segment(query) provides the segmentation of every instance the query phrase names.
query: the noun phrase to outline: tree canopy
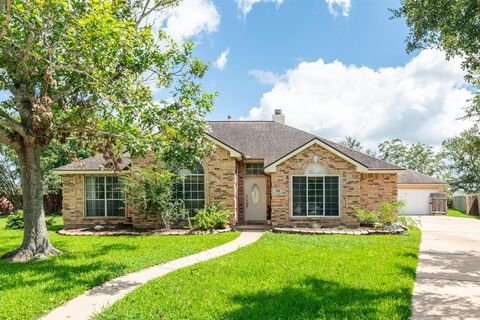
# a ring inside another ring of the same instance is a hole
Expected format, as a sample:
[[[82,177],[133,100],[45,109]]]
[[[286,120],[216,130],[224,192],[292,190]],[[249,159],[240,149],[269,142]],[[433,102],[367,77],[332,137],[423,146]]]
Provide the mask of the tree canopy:
[[[404,17],[410,30],[407,40],[407,50],[411,52],[417,49],[432,47],[440,48],[445,51],[448,57],[460,57],[463,61],[462,65],[467,74],[466,79],[477,88],[476,95],[467,111],[468,116],[480,121],[480,98],[478,90],[480,86],[480,1],[476,0],[402,0],[400,8],[393,10],[393,17]]]
[[[432,146],[420,143],[409,144],[399,139],[394,139],[389,141],[385,141],[379,144],[379,156],[380,158],[393,163],[424,174],[439,176],[441,173],[443,165],[441,159],[438,154],[434,151]]]
[[[475,127],[465,131],[459,136],[445,140],[442,145],[443,147],[442,155],[444,158],[448,169],[451,174],[448,179],[448,181],[453,190],[463,190],[466,192],[480,192],[480,151],[480,130]]]
[[[189,166],[197,162],[209,148],[204,133],[206,124],[204,117],[211,109],[215,95],[204,92],[198,82],[208,67],[192,55],[194,44],[188,40],[177,43],[161,31],[157,35],[147,19],[178,3],[177,0],[84,1],[80,0],[9,0],[0,4],[0,89],[9,93],[10,98],[0,103],[0,142],[12,148],[18,156],[25,218],[25,235],[21,248],[5,256],[17,260],[27,260],[33,257],[43,257],[57,252],[48,242],[42,207],[41,153],[55,141],[63,145],[72,138],[85,150],[103,153],[109,168],[117,169],[121,161],[120,153],[126,149],[133,155],[152,151],[164,161]],[[154,88],[161,88],[162,101],[154,99],[154,93],[146,80],[154,80]]]

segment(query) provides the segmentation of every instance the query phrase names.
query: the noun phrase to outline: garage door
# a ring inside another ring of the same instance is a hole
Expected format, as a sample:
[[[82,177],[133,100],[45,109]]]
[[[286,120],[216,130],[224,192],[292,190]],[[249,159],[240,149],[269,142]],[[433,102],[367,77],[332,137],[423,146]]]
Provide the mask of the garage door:
[[[406,208],[404,210],[403,214],[416,214],[420,215],[430,214],[430,200],[429,198],[431,193],[435,193],[439,190],[431,189],[398,189],[398,196],[399,200],[403,200],[406,204]]]

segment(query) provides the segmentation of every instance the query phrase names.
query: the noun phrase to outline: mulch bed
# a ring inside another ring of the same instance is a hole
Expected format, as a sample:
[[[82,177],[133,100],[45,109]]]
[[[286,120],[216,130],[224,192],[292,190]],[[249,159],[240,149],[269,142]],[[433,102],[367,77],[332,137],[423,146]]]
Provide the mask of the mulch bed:
[[[106,228],[99,230],[92,228],[63,229],[56,232],[62,235],[71,236],[111,236],[134,235],[140,236],[145,235],[195,235],[212,234],[228,232],[232,231],[231,228],[221,229],[202,230],[182,229],[146,229],[110,228],[106,227]]]
[[[351,229],[331,228],[273,228],[272,231],[276,233],[298,234],[309,235],[321,235],[319,234],[328,235],[377,235],[400,234],[404,234],[406,230],[401,228],[389,229],[360,228]]]

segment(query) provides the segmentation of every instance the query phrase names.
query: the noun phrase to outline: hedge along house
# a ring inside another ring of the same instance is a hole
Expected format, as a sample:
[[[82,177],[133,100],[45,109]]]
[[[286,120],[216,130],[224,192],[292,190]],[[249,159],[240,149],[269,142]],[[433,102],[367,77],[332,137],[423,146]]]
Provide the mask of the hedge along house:
[[[329,226],[357,224],[353,214],[356,207],[374,210],[383,201],[397,200],[397,176],[406,170],[400,167],[345,147],[284,124],[284,115],[276,109],[272,121],[209,121],[211,129],[207,135],[216,148],[196,170],[180,170],[184,177],[179,193],[186,208],[196,209],[217,201],[232,212],[230,220],[231,224],[270,224],[274,226]],[[129,158],[126,154],[120,171],[117,175],[103,167],[103,156],[96,156],[58,168],[54,172],[63,176],[63,211],[66,228],[97,225],[122,224],[145,228],[157,225],[155,219],[135,210],[134,206],[126,202],[121,182],[122,178],[132,168],[152,165],[148,158]]]

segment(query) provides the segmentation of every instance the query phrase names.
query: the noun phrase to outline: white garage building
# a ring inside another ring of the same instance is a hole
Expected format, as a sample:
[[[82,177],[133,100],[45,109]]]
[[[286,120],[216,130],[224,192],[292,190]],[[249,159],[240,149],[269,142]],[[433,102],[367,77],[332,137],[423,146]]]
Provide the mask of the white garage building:
[[[405,201],[406,205],[403,214],[410,215],[423,215],[430,214],[430,194],[435,193],[444,192],[444,187],[448,184],[436,178],[429,176],[407,169],[404,173],[400,174],[397,181],[398,187],[398,199]]]

